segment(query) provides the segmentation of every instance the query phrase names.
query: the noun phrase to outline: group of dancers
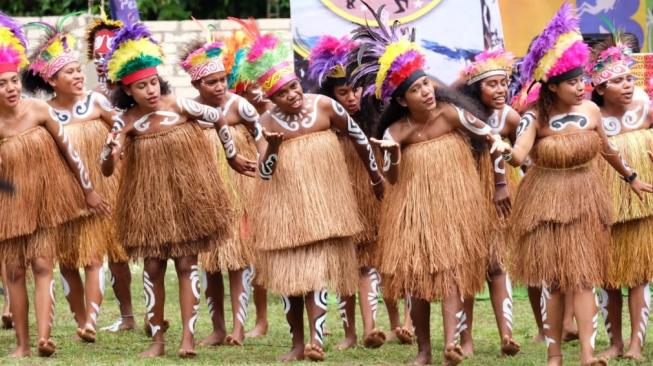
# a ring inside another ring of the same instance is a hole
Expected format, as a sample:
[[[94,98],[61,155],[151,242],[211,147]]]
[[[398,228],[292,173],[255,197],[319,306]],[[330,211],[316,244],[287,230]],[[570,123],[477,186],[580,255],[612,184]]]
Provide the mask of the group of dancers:
[[[145,324],[152,343],[142,356],[153,357],[165,355],[165,332],[171,325],[164,317],[166,264],[172,258],[178,278],[182,333],[178,356],[196,356],[194,333],[200,301],[200,267],[206,274],[205,294],[213,329],[202,345],[243,345],[250,287],[253,283],[257,317],[252,336],[267,332],[266,291],[281,295],[292,336],[292,348],[281,360],[323,360],[328,290],[337,295],[345,333],[340,350],[356,345],[356,293],[359,297],[366,348],[380,348],[390,335],[407,344],[417,339],[416,364],[433,363],[430,338],[430,302],[441,301],[444,333],[443,363],[454,366],[473,353],[472,328],[474,297],[488,283],[503,355],[514,356],[521,350],[513,335],[511,278],[528,287],[550,366],[562,364],[561,342],[577,335],[583,365],[606,365],[613,356],[641,359],[650,307],[649,281],[653,276],[653,206],[652,189],[650,100],[634,87],[630,53],[618,34],[591,50],[583,41],[573,7],[565,2],[520,63],[522,90],[511,108],[508,92],[514,58],[502,49],[486,49],[471,61],[453,86],[447,86],[427,74],[424,53],[415,42],[415,30],[388,22],[383,10],[368,7],[378,26],[361,26],[345,37],[323,36],[310,51],[307,77],[319,85],[317,94],[305,94],[293,68],[291,46],[273,34],[260,33],[254,20],[231,19],[242,27],[225,38],[212,35],[186,43],[179,62],[199,95],[193,99],[176,97],[156,68],[164,63],[163,50],[144,24],[125,25],[101,15],[87,28],[88,59],[95,62],[99,88],[87,92],[79,56],[72,52],[76,39],[65,30],[66,16],[55,25],[39,22],[22,25],[0,12],[0,178],[15,185],[14,194],[0,194],[0,253],[17,346],[12,357],[30,356],[26,269],[32,266],[39,355],[48,357],[57,350],[50,334],[54,313],[53,263],[59,263],[65,296],[75,317],[79,340],[93,343],[104,290],[103,261],[106,255],[122,317],[108,331],[133,329],[135,325],[131,302],[129,260],[144,260]],[[611,348],[595,357],[598,316],[596,286]],[[622,287],[627,287],[632,332],[626,353],[621,330]],[[222,272],[228,272],[234,329],[226,333]],[[383,333],[375,323],[381,287],[393,332]],[[44,37],[29,56],[23,26],[43,29]],[[23,91],[48,95],[47,100],[21,97]],[[397,302],[406,301],[405,321],[401,323]],[[309,340],[304,337],[303,307],[308,314]],[[592,101],[586,99],[586,77],[592,81]],[[578,333],[566,325],[572,313]]]

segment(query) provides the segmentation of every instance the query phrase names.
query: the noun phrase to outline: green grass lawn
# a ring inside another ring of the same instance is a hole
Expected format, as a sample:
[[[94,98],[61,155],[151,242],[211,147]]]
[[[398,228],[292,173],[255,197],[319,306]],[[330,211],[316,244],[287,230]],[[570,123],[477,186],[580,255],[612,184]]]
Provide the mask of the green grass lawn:
[[[170,265],[167,272],[166,316],[172,323],[167,335],[167,357],[150,360],[140,360],[137,355],[147,347],[149,342],[142,329],[143,309],[141,267],[133,266],[134,281],[132,287],[137,324],[137,331],[114,334],[99,333],[96,344],[84,344],[74,340],[75,326],[57,278],[57,312],[53,332],[53,337],[58,346],[58,351],[52,359],[33,357],[17,361],[0,356],[1,365],[112,365],[116,364],[153,365],[185,364],[190,365],[243,364],[267,364],[276,362],[276,357],[286,352],[290,344],[290,338],[279,298],[273,295],[269,296],[270,329],[267,337],[246,340],[245,347],[198,347],[198,357],[193,360],[181,360],[176,355],[181,330],[178,303],[177,281],[174,272],[174,266]],[[476,306],[474,330],[476,355],[462,364],[467,365],[542,365],[545,361],[545,345],[531,342],[536,330],[528,301],[524,295],[525,291],[515,289],[514,328],[516,340],[522,344],[522,352],[514,358],[499,358],[499,342],[495,320],[487,296],[480,295]],[[416,354],[416,347],[389,343],[380,349],[370,350],[360,347],[346,351],[338,351],[334,348],[343,335],[335,301],[332,297],[327,328],[333,334],[326,338],[327,360],[325,364],[367,365],[410,363]],[[442,327],[439,303],[432,306],[432,340],[434,347],[435,364],[441,363]],[[110,287],[107,274],[107,290],[98,325],[106,326],[118,318],[119,313],[113,292]],[[199,340],[211,331],[207,308],[203,298],[196,334]],[[6,354],[14,347],[13,330],[0,331],[0,354]],[[564,346],[566,364],[579,364],[577,341]],[[384,306],[380,303],[379,318],[379,327],[388,331],[388,321]],[[596,348],[601,350],[607,347],[607,336],[605,330],[601,325]],[[254,324],[254,308],[251,302],[247,330]],[[653,349],[649,342],[645,354],[649,360],[653,360]],[[35,339],[34,316],[30,315],[32,343]],[[635,362],[615,361],[612,365],[635,365]],[[629,335],[627,316],[625,316],[624,334]],[[357,327],[362,335],[361,320],[357,317]],[[230,319],[229,301],[225,301],[225,306]]]

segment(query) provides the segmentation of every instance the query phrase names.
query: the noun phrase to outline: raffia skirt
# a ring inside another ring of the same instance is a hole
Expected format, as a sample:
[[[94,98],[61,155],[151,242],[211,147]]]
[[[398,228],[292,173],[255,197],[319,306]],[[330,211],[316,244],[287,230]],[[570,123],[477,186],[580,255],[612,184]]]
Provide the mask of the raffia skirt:
[[[224,240],[230,235],[232,211],[230,201],[218,174],[211,146],[199,126],[194,123],[185,123],[165,131],[134,137],[127,141],[122,179],[119,189],[116,213],[117,221],[117,236],[131,258],[154,258],[165,259],[193,255],[208,250],[211,240]]]
[[[252,258],[252,251],[248,236],[248,217],[250,202],[257,179],[242,175],[230,168],[215,129],[204,129],[204,134],[209,140],[211,144],[220,176],[225,184],[225,188],[233,205],[232,232],[224,242],[212,241],[209,250],[201,254],[199,258],[200,265],[208,272],[220,272],[224,270],[239,270],[251,264]],[[256,148],[253,139],[245,127],[240,125],[230,127],[239,153],[248,159],[256,160]]]
[[[61,226],[61,236],[57,244],[57,257],[60,265],[71,268],[83,267],[90,264],[94,261],[101,260],[108,251],[112,253],[112,261],[127,261],[126,253],[116,240],[115,225],[113,218],[90,216]],[[76,150],[85,164],[95,190],[114,208],[120,174],[118,168],[112,177],[103,177],[99,157],[109,129],[101,120],[93,120],[87,122],[70,124],[65,126],[65,130]]]
[[[628,184],[624,182],[610,165],[603,161],[600,165],[604,181],[610,193],[615,216],[615,222],[611,229],[611,257],[606,280],[606,285],[611,288],[632,287],[648,282],[653,278],[653,197],[649,194],[645,194],[644,199],[640,200],[631,190]],[[624,158],[637,173],[639,178],[644,182],[653,182],[653,167],[646,151],[653,151],[653,131],[647,129],[634,131],[610,137],[610,141],[616,145]]]
[[[378,269],[385,283],[383,292],[392,299],[408,295],[430,301],[437,301],[457,290],[461,296],[472,296],[484,287],[488,255],[487,239],[491,230],[486,198],[482,190],[476,164],[469,145],[459,133],[454,132],[429,141],[413,144],[403,148],[398,182],[387,188],[381,211],[379,238],[380,265]]]
[[[596,160],[600,149],[600,138],[592,131],[562,135],[556,135],[543,138],[537,141],[531,153],[533,165],[520,183],[519,190],[513,206],[509,228],[512,254],[511,258],[510,273],[517,281],[529,286],[552,286],[564,292],[595,287],[604,280],[609,260],[609,228],[612,217],[607,190],[601,180]]]
[[[258,283],[273,292],[285,295],[297,295],[326,288],[341,295],[349,295],[356,292],[358,280],[358,265],[353,237],[361,232],[362,227],[340,144],[332,131],[322,131],[283,141],[279,150],[277,166],[272,179],[258,184],[252,203],[251,230],[252,240],[256,253]]]
[[[44,127],[34,127],[12,137],[6,139],[0,143],[0,156],[2,160],[2,167],[0,171],[0,179],[12,182],[15,186],[15,195],[0,194],[0,258],[7,262],[27,265],[30,260],[39,257],[55,258],[59,230],[59,226],[74,220],[87,213],[84,196],[79,184],[62,157],[54,140]]]

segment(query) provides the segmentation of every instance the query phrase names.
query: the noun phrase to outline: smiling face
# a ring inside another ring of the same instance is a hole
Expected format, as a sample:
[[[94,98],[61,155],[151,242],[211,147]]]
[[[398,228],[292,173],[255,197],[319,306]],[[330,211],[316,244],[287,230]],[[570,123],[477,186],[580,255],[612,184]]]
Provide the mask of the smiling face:
[[[17,106],[20,100],[20,96],[22,91],[22,86],[20,78],[17,72],[4,72],[0,74],[0,109],[8,109],[13,108]]]
[[[333,93],[335,100],[343,106],[351,116],[360,110],[361,99],[362,93],[362,88],[360,87],[354,89],[351,85],[345,84],[346,85],[337,86],[333,87]]]
[[[585,84],[583,80],[583,75],[563,81],[558,84],[548,84],[547,86],[556,96],[562,103],[569,105],[581,105],[585,96]]]
[[[499,110],[504,108],[508,92],[508,78],[503,75],[497,75],[495,76],[489,77],[480,81],[480,92],[481,102],[488,108]]]
[[[222,71],[208,75],[192,84],[199,91],[201,98],[214,104],[219,104],[225,96],[227,91],[227,81],[226,72]]]
[[[300,113],[304,103],[304,97],[303,90],[299,81],[296,79],[289,82],[281,88],[273,95],[270,97],[271,101],[279,107],[284,113],[291,114],[295,114]]]
[[[127,86],[123,87],[127,95],[132,96],[135,102],[140,106],[148,108],[155,108],[161,97],[161,87],[158,75],[154,75],[149,77],[139,80]]]
[[[54,89],[57,94],[80,96],[84,94],[84,84],[85,78],[82,72],[81,66],[79,62],[71,62],[59,70],[48,82]]]
[[[603,97],[606,104],[619,105],[627,105],[632,102],[633,98],[635,83],[635,79],[632,75],[628,74],[613,78],[603,84],[599,85],[596,89],[597,93]]]
[[[435,86],[427,76],[422,76],[411,85],[402,97],[397,98],[399,104],[409,109],[413,113],[419,113],[434,110],[437,106],[435,95]]]

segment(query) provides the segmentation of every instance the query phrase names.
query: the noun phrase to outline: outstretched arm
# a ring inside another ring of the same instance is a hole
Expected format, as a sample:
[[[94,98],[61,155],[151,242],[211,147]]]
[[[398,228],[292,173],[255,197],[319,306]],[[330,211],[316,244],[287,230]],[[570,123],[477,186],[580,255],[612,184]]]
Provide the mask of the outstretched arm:
[[[341,105],[336,101],[330,98],[331,108],[327,108],[332,125],[337,129],[341,131],[346,131],[348,137],[353,142],[360,159],[364,162],[377,198],[381,198],[383,194],[383,182],[384,178],[378,169],[376,157],[367,137],[359,126]]]
[[[488,142],[492,145],[491,150],[493,154],[497,149],[500,154],[510,145],[504,143],[500,135],[494,135],[490,126],[485,123],[470,113],[455,105],[452,105],[456,113],[455,117],[449,115],[448,120],[453,121],[455,126],[458,128],[463,128],[472,134],[471,136]]]

